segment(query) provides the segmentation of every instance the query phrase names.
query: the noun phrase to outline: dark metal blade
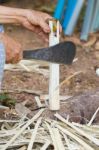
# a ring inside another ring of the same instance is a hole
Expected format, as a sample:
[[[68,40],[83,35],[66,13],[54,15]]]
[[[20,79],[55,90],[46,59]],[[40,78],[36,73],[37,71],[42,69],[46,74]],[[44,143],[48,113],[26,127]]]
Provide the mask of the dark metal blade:
[[[47,61],[52,63],[65,64],[71,64],[75,56],[76,52],[76,47],[74,43],[70,42],[64,42],[62,43],[61,43],[51,47],[41,49],[33,50],[24,51],[23,54],[23,58],[26,59],[33,59]]]

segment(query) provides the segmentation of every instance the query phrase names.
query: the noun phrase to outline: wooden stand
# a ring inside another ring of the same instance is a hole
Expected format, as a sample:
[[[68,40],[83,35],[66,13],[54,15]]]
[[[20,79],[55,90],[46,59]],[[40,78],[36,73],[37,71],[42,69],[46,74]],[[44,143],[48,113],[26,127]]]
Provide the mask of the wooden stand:
[[[50,74],[49,89],[49,106],[50,110],[54,110],[52,111],[58,110],[60,109],[60,105],[59,94],[59,88],[57,91],[56,89],[59,85],[59,65],[57,64],[50,64]],[[56,36],[53,30],[54,23],[52,22],[54,21],[49,21],[49,27],[50,25],[51,32],[49,36],[49,46],[52,46],[59,43],[59,23],[57,20],[57,27]]]

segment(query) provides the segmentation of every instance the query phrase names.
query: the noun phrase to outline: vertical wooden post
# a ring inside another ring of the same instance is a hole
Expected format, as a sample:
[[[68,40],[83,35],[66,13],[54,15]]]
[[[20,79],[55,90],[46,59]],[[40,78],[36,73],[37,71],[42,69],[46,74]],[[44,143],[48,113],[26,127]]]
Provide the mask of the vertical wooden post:
[[[50,74],[49,89],[49,106],[50,110],[54,110],[52,111],[59,110],[60,108],[59,93],[59,88],[56,92],[56,87],[59,86],[59,65],[57,64],[52,64],[54,63],[50,64]],[[51,30],[51,32],[49,36],[49,46],[52,46],[59,43],[59,20],[57,23],[57,31],[56,36],[53,30],[53,25],[54,25],[53,21],[49,21],[49,25]]]

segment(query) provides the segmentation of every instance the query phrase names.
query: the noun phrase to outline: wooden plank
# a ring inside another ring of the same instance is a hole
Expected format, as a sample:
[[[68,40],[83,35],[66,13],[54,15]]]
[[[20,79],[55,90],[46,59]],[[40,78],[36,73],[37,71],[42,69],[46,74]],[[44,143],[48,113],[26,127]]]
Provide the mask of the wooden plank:
[[[52,111],[59,110],[60,108],[59,93],[59,89],[58,88],[57,93],[55,89],[56,89],[56,88],[59,84],[59,65],[57,64],[50,64],[50,74],[49,89],[49,106],[50,110],[54,110]],[[54,25],[53,21],[49,21],[49,25],[51,30],[51,32],[49,36],[49,46],[52,46],[59,43],[59,20],[57,23],[57,34],[55,37],[53,30],[53,25]]]

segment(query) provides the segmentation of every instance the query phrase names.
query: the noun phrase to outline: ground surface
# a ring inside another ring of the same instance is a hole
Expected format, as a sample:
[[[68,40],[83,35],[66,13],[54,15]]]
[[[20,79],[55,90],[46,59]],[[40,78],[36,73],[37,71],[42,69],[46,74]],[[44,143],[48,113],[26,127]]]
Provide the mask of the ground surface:
[[[61,88],[61,95],[78,95],[86,91],[93,90],[97,90],[99,86],[99,77],[96,75],[94,67],[99,65],[99,50],[95,50],[94,45],[96,44],[94,43],[91,47],[90,43],[86,48],[84,47],[82,42],[81,45],[77,47],[77,53],[76,57],[78,60],[71,66],[65,66],[61,65],[60,70],[60,81],[62,81],[68,77],[72,74],[76,72],[81,71],[83,72],[71,80],[66,84],[64,84]],[[4,77],[3,86],[4,90],[5,88],[10,90],[19,89],[24,89],[42,91],[42,93],[48,93],[48,77],[45,76],[41,74],[36,73],[18,72],[14,72],[6,71]],[[46,46],[44,42],[42,41],[40,37],[39,37],[33,33],[26,30],[20,27],[15,27],[8,25],[10,26],[6,26],[6,32],[11,36],[19,41],[22,45],[24,50],[27,49],[34,49]],[[12,0],[13,1],[8,2],[6,5],[18,7],[30,8],[41,9],[41,4],[42,4],[40,0],[39,1],[33,0],[35,1],[29,0],[22,0],[17,2]],[[11,94],[18,102],[26,100],[28,97],[28,100],[32,100],[34,97],[33,95],[22,93],[23,94],[19,94],[13,93],[15,94]],[[43,1],[43,5],[47,6],[45,7],[47,8],[48,6],[48,2]],[[53,1],[50,1],[49,4],[52,6]],[[99,42],[98,41],[98,33],[97,35],[97,41],[94,42]],[[61,38],[66,41],[66,36],[65,38]],[[76,37],[74,34],[75,39],[78,35],[78,32]]]

